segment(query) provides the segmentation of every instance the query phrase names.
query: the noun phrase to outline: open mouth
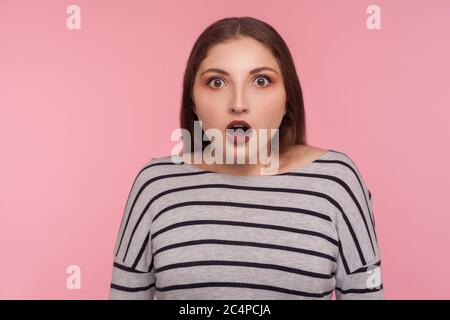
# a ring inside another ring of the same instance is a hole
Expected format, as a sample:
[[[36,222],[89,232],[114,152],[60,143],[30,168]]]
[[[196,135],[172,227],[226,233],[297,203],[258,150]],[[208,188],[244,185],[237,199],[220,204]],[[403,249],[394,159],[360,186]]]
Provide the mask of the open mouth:
[[[240,120],[234,120],[227,125],[226,130],[226,136],[228,141],[234,144],[238,144],[247,143],[252,135],[252,131],[253,131],[251,127],[246,121]]]

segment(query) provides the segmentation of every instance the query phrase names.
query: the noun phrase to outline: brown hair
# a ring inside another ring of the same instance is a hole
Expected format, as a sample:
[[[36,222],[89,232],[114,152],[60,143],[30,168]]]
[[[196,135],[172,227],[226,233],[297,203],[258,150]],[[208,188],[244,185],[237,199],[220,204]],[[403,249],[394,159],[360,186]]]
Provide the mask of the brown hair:
[[[243,36],[251,37],[266,46],[276,58],[281,70],[285,87],[287,111],[279,127],[279,147],[281,153],[290,146],[300,144],[306,144],[305,115],[302,91],[293,60],[287,45],[275,29],[263,21],[250,17],[229,17],[217,21],[206,28],[198,38],[193,47],[188,60],[184,75],[183,84],[182,105],[180,115],[180,127],[188,131],[191,137],[194,137],[194,122],[199,120],[194,111],[194,103],[192,96],[195,76],[201,63],[205,58],[210,48],[215,45],[225,41],[236,39]],[[194,144],[199,142],[191,139],[189,150],[194,151]],[[202,151],[211,141],[202,141]],[[186,140],[183,146],[189,148]],[[202,138],[204,133],[202,129]]]

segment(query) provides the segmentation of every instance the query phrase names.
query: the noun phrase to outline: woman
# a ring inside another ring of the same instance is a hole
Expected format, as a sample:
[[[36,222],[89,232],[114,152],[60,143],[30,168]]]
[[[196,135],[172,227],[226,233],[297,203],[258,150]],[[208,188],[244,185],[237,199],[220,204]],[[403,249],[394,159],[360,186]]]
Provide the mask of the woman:
[[[331,299],[334,292],[337,299],[384,299],[380,265],[380,253],[377,241],[370,193],[356,165],[345,153],[306,145],[303,101],[301,88],[289,50],[280,35],[268,24],[250,17],[222,19],[211,25],[202,33],[192,49],[184,76],[181,127],[195,139],[185,139],[181,161],[174,161],[172,156],[153,158],[137,175],[129,195],[115,247],[110,299]],[[272,174],[261,174],[268,164],[261,161],[250,163],[249,159],[266,146],[270,147],[268,153],[278,165]],[[216,160],[233,159],[231,164],[223,161],[194,163],[193,159],[200,154],[202,159],[213,142],[231,148],[214,152]],[[277,132],[256,147],[249,142],[259,137],[259,130],[276,128]],[[207,139],[199,142],[194,133],[198,120]],[[244,150],[245,162],[235,162],[239,150]],[[211,128],[222,134],[217,140],[207,133]],[[200,145],[200,152],[190,152]],[[239,133],[235,124],[243,125]]]

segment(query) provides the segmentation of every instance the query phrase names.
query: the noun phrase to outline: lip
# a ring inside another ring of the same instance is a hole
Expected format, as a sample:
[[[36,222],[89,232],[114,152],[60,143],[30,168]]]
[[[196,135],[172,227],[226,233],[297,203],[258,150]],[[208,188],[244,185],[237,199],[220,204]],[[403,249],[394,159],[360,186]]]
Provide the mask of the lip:
[[[227,125],[226,129],[228,129],[235,125],[243,125],[247,127],[249,129],[251,129],[251,125],[245,121],[243,120],[234,120],[232,121]]]
[[[243,120],[233,120],[227,125],[226,130],[226,136],[229,142],[236,145],[239,144],[243,144],[248,142],[249,141],[252,134],[253,130],[250,124]],[[246,135],[240,135],[238,136],[229,134],[228,128],[230,130],[233,125],[242,125],[247,127],[247,130],[245,130]]]

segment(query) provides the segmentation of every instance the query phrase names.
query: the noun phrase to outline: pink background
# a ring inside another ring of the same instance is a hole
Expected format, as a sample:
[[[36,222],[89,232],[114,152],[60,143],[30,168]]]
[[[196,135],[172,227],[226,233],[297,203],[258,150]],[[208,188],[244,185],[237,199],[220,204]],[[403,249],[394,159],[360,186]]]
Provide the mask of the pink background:
[[[109,291],[114,243],[129,190],[139,168],[153,157],[168,155],[176,143],[170,140],[170,133],[178,127],[182,76],[191,47],[201,31],[211,23],[223,17],[248,15],[267,21],[278,30],[291,49],[304,92],[309,144],[344,151],[357,163],[373,195],[373,205],[382,255],[383,277],[386,299],[450,299],[450,231],[449,172],[450,153],[448,146],[450,51],[450,1],[366,1],[362,0],[322,1],[104,1],[34,1],[0,0],[0,244],[0,299],[106,299]],[[67,8],[71,3],[81,7],[81,30],[66,29]],[[371,3],[381,7],[381,30],[368,30],[366,9]],[[81,290],[71,290],[66,287],[68,265],[78,265],[81,269]]]

